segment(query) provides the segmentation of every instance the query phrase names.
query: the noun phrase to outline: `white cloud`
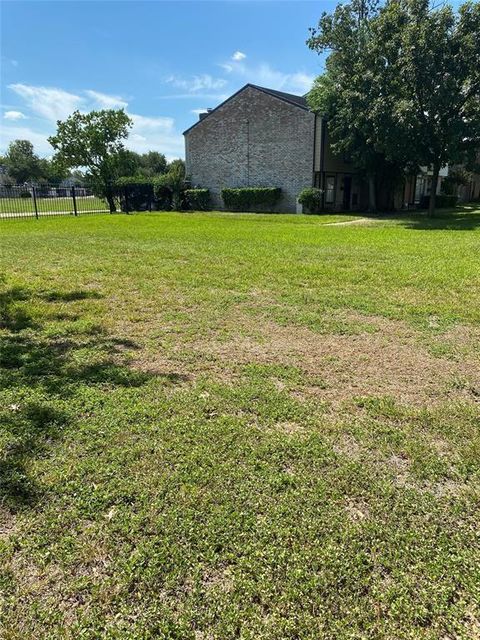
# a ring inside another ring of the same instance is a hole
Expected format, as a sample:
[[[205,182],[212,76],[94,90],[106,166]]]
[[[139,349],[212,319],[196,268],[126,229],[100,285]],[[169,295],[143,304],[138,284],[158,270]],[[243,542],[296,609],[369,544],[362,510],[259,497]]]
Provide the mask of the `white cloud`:
[[[11,141],[18,138],[31,140],[37,153],[49,156],[53,151],[47,140],[48,136],[53,134],[55,129],[54,124],[57,119],[66,119],[76,108],[85,111],[97,108],[127,108],[128,104],[126,100],[117,95],[112,95],[90,90],[84,90],[78,95],[72,94],[58,88],[47,88],[20,84],[16,84],[9,87],[22,98],[33,114],[37,116],[38,130],[12,125],[2,127],[0,145],[3,151]],[[173,118],[164,116],[152,117],[129,113],[133,124],[125,144],[128,148],[141,153],[151,150],[157,150],[165,154],[169,160],[183,155],[184,151],[183,137],[177,130]],[[15,120],[11,115],[6,119]],[[19,111],[9,113],[24,114]]]
[[[196,109],[192,109],[191,112],[192,113],[196,115],[207,112],[207,108],[198,108]]]
[[[32,142],[35,152],[42,156],[49,156],[53,154],[53,149],[47,141],[48,136],[54,132],[44,132],[36,131],[28,127],[16,125],[5,125],[1,127],[0,144],[0,151],[5,152],[10,142],[17,139],[28,140]]]
[[[245,53],[243,53],[243,52],[236,50],[232,56],[232,60],[235,61],[240,61],[246,58],[247,57]]]
[[[184,156],[184,145],[183,136],[176,129],[174,119],[169,117],[148,117],[136,114],[129,114],[133,121],[133,125],[128,138],[125,143],[128,148],[139,153],[143,153],[151,150],[163,152],[169,160]]]
[[[97,107],[104,109],[111,109],[126,108],[129,104],[122,97],[115,95],[111,95],[91,90],[86,90],[85,93],[87,95],[95,102]]]
[[[215,78],[208,74],[200,74],[202,75],[197,75],[190,78],[183,78],[172,75],[166,78],[165,81],[166,82],[191,93],[198,93],[199,91],[210,90],[217,90],[226,86],[227,82],[224,78]]]
[[[22,113],[23,112],[12,110],[5,112],[3,118],[4,116],[4,119],[15,121],[24,119],[28,118]]]
[[[244,62],[243,59],[237,60],[233,58],[229,61],[220,65],[230,76],[238,78],[250,83],[259,85],[278,90],[289,92],[296,94],[303,94],[310,90],[315,76],[300,71],[293,73],[287,73],[274,69],[267,63],[262,63],[255,65],[250,65]]]
[[[53,122],[67,118],[74,111],[82,106],[84,102],[83,98],[79,96],[57,88],[32,86],[18,83],[7,86],[21,97],[35,114],[43,117]]]

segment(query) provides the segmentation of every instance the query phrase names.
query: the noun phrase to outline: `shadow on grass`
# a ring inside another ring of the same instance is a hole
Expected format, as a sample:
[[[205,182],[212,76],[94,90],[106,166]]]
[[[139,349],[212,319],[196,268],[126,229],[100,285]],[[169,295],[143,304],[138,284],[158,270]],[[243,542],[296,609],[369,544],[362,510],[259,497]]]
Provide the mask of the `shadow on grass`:
[[[44,300],[50,302],[69,302],[82,300],[89,299],[98,299],[103,298],[101,294],[95,291],[87,290],[76,290],[68,292],[56,291],[44,292],[39,296]]]
[[[156,374],[137,371],[129,366],[125,352],[138,348],[134,342],[113,337],[98,329],[67,337],[57,338],[44,333],[40,322],[31,318],[27,306],[35,299],[66,302],[102,297],[87,291],[32,293],[20,287],[13,287],[0,293],[0,391],[2,398],[0,405],[0,421],[2,425],[0,436],[0,504],[13,512],[33,505],[41,494],[41,488],[30,473],[31,464],[37,458],[48,453],[50,447],[77,419],[75,408],[75,396],[86,388],[96,388],[100,392],[109,393],[119,387],[140,387],[153,378],[162,378],[170,384],[177,384],[187,379],[184,375],[175,373]]]
[[[479,206],[467,206],[469,205],[447,210],[438,209],[433,217],[429,217],[427,212],[420,212],[404,216],[398,216],[399,219],[406,228],[417,230],[442,230],[463,231],[474,230],[480,227],[480,210]]]

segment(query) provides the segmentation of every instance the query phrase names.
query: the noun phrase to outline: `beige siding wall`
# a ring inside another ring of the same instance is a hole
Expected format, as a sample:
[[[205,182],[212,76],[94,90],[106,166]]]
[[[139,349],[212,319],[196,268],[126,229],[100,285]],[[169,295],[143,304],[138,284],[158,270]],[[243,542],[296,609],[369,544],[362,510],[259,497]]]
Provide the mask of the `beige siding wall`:
[[[315,171],[321,171],[321,155],[322,133],[322,126],[326,126],[325,139],[324,171],[331,172],[350,173],[354,171],[352,163],[345,162],[343,158],[337,154],[334,154],[330,145],[330,139],[327,125],[322,124],[322,118],[317,116],[316,121],[315,144]]]

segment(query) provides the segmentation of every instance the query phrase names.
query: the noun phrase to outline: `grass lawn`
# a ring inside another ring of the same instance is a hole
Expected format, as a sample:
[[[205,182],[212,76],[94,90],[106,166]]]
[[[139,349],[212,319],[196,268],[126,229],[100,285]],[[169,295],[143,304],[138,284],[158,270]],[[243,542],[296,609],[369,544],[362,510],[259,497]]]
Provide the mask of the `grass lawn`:
[[[35,216],[35,208],[33,198],[0,198],[0,218],[8,218],[23,215],[21,216],[31,217]],[[73,199],[70,197],[59,197],[49,198],[37,197],[37,207],[39,215],[46,215],[58,213],[74,213]],[[78,214],[82,212],[86,213],[94,211],[108,211],[108,206],[105,200],[94,196],[77,196],[76,201]]]
[[[0,636],[6,640],[52,639],[331,640],[374,639],[471,640],[480,636],[480,208],[451,212],[431,221],[420,215],[337,225],[353,217],[210,214],[148,214],[8,221],[0,224],[0,484]]]

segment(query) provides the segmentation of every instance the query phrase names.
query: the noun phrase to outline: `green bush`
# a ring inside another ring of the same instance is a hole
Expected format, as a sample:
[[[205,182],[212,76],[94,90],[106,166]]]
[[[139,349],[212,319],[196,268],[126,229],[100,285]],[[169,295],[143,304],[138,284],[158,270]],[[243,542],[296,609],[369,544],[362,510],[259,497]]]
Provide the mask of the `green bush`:
[[[315,214],[319,213],[322,209],[322,202],[323,190],[316,188],[312,187],[310,188],[306,188],[301,191],[298,197],[298,202],[302,205],[304,209],[304,213]]]
[[[151,210],[154,206],[155,199],[153,182],[151,178],[136,176],[127,176],[119,178],[116,182],[116,189],[120,202],[122,211],[140,211]]]
[[[455,195],[447,195],[436,195],[435,202],[436,208],[453,208],[457,205],[458,197]],[[427,195],[421,196],[420,205],[419,205],[421,209],[428,209],[429,205],[429,201],[430,197]]]
[[[166,173],[156,178],[155,183],[155,193],[157,197],[161,194],[165,194],[167,188],[170,195],[170,207],[177,211],[188,208],[184,194],[186,184],[185,173],[185,164],[183,160],[178,159],[172,161],[169,165]]]
[[[201,188],[193,188],[191,189],[186,189],[184,192],[184,196],[187,203],[189,209],[194,210],[202,211],[206,211],[210,209],[210,194],[209,189]]]
[[[23,191],[21,192],[20,193],[20,198],[27,199],[32,197],[32,195],[30,191]]]
[[[237,211],[255,209],[272,210],[281,198],[281,189],[275,187],[249,188],[223,188],[221,194],[226,210],[233,210]]]

